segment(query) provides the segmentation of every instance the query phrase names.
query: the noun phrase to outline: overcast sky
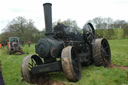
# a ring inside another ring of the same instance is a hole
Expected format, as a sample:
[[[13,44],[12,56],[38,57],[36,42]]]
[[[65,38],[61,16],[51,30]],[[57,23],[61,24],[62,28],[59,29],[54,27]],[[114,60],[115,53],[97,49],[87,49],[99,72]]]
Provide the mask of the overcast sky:
[[[52,14],[53,22],[58,20],[61,19],[61,21],[68,19],[76,20],[79,26],[82,28],[85,23],[89,20],[99,16],[106,17],[110,17],[115,20],[118,19],[122,19],[128,21],[128,0],[1,0],[0,3],[0,33],[1,33],[3,28],[14,18],[18,16],[22,16],[26,18],[27,19],[31,19],[36,23],[34,23],[36,27],[40,30],[42,30],[44,27],[44,17],[43,8],[42,4],[46,2],[51,2],[52,4]]]

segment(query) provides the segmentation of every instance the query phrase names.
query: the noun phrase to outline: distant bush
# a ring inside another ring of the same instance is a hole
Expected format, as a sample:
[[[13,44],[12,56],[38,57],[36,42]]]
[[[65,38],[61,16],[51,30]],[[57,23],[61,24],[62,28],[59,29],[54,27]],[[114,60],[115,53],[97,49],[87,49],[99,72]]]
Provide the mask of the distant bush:
[[[123,39],[128,38],[128,34],[127,36],[128,32],[127,34],[125,33],[123,32],[125,32],[124,29],[120,28],[115,29],[117,28],[113,29],[96,29],[96,37],[99,38],[103,37],[107,39],[111,39],[109,40],[114,39]],[[126,29],[125,28],[125,30],[126,30]],[[125,34],[125,35],[124,36],[124,34]]]

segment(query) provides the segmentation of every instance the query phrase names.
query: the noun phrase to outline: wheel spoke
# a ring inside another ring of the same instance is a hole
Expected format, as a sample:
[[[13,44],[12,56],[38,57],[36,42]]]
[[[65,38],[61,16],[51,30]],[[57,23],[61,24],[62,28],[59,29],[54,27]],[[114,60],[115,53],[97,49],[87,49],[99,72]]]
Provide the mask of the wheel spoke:
[[[105,50],[109,48],[107,45],[106,47],[104,47]]]
[[[34,66],[30,63],[27,65],[32,67]]]
[[[36,62],[32,57],[31,59],[32,61],[32,65],[35,66],[36,66]]]
[[[32,67],[29,63],[28,67],[31,71]]]
[[[33,63],[32,57],[31,59],[31,65],[34,66]]]

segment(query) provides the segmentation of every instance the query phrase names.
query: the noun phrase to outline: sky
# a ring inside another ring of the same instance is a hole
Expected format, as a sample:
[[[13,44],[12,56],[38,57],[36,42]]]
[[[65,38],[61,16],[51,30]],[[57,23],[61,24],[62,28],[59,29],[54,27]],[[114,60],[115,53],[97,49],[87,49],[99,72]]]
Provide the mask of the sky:
[[[124,20],[128,21],[128,0],[0,0],[0,33],[2,33],[4,31],[1,29],[5,28],[8,23],[18,16],[22,16],[26,18],[27,19],[32,19],[34,22],[34,24],[40,31],[44,29],[45,27],[44,18],[43,3],[49,2],[52,3],[52,16],[53,22],[58,21],[59,19],[62,21],[69,19],[78,21],[77,22],[78,26],[82,28],[83,26],[87,21],[99,16],[104,17],[110,17],[115,20],[119,19],[120,20]]]

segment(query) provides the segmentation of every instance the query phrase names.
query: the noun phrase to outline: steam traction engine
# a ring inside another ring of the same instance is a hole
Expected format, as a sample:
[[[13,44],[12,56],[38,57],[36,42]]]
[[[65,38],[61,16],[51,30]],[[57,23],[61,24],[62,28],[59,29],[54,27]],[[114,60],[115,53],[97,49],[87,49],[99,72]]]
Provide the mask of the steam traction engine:
[[[83,31],[84,32],[79,32],[78,30],[74,30],[73,28],[66,26],[60,23],[58,23],[54,28],[54,32],[52,29],[51,3],[46,3],[43,5],[44,7],[45,24],[46,28],[46,37],[39,40],[35,46],[36,51],[37,55],[30,55],[24,58],[23,63],[22,61],[21,71],[23,79],[29,83],[34,83],[33,80],[35,76],[40,75],[46,73],[52,72],[56,72],[63,71],[69,81],[75,82],[80,80],[81,78],[81,66],[85,66],[89,65],[94,64],[97,66],[101,66],[108,67],[111,62],[111,54],[109,44],[107,40],[103,38],[97,39],[95,39],[95,31],[93,25],[90,23],[88,23],[84,26]]]
[[[8,53],[9,55],[17,53],[19,54],[23,54],[24,53],[20,45],[20,42],[18,37],[9,37],[9,41],[7,46],[8,50]]]

